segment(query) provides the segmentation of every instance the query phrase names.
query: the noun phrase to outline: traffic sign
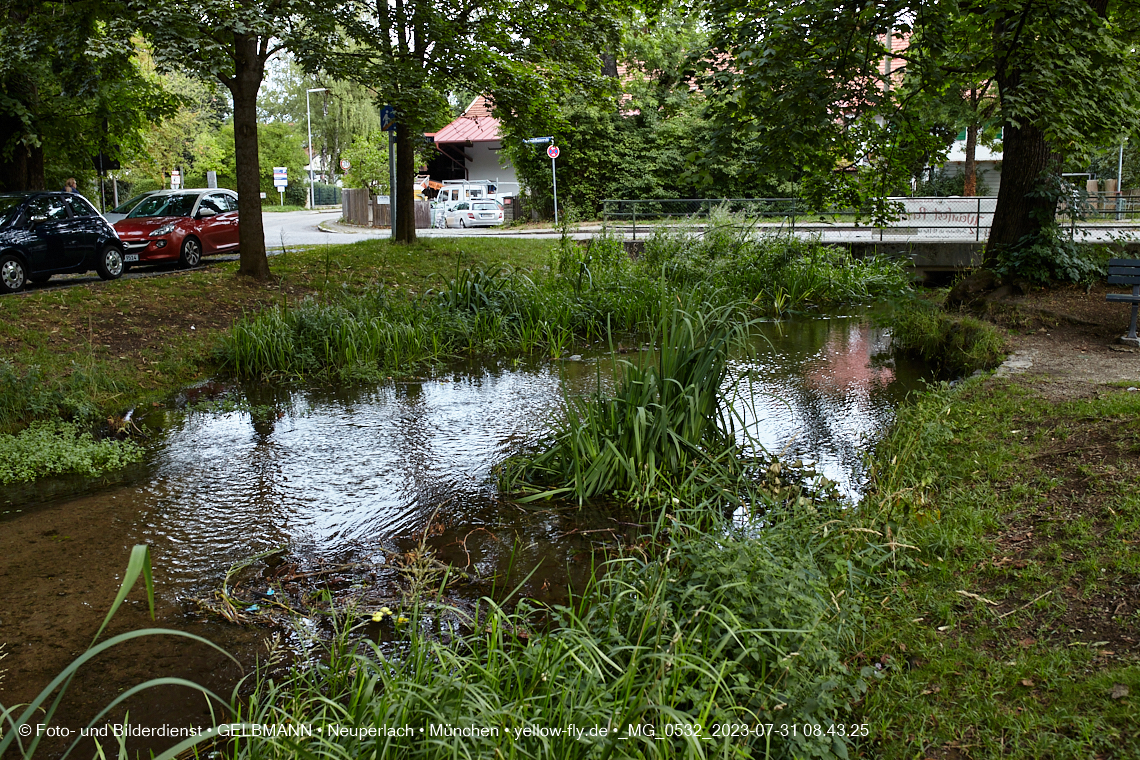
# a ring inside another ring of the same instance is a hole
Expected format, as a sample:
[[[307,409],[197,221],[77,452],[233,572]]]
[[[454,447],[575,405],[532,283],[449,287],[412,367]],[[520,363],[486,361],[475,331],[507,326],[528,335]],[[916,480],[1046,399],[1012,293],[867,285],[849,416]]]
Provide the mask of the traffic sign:
[[[394,127],[395,117],[395,111],[393,107],[389,105],[386,105],[382,107],[380,114],[382,131],[388,131]]]
[[[547,155],[552,159],[556,159],[559,155],[559,148],[554,145],[550,145],[547,149]]]
[[[181,186],[181,175],[179,170],[171,170],[171,189],[179,189]]]
[[[340,162],[340,168],[344,171],[350,170],[351,166],[349,160],[343,158]]]
[[[287,187],[289,183],[288,182],[287,167],[273,167],[273,183],[275,187],[282,188]]]

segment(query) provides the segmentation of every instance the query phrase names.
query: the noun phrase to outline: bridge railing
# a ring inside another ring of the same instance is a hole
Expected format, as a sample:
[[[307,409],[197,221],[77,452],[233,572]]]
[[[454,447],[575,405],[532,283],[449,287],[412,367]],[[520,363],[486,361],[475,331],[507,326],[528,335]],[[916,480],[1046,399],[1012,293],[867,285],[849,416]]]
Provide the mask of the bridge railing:
[[[629,224],[633,237],[651,233],[655,227],[678,224],[705,225],[721,214],[732,214],[742,217],[752,226],[798,234],[817,232],[829,239],[857,241],[907,239],[983,242],[987,239],[996,207],[996,197],[897,197],[886,199],[877,209],[832,207],[818,208],[794,198],[644,199],[607,199],[602,202],[602,217],[608,223]],[[1140,233],[1140,197],[1111,199],[1114,205],[1109,209],[1104,198],[1076,196],[1058,204],[1058,222],[1067,227],[1074,236],[1083,230],[1097,229],[1106,224]]]

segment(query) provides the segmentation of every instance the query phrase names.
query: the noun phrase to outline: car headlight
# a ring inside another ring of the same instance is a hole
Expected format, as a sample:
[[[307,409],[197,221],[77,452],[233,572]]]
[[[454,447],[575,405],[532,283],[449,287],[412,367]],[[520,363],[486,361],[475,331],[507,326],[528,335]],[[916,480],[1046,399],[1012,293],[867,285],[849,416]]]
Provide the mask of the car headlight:
[[[175,229],[176,224],[172,222],[163,225],[150,233],[149,232],[149,237],[157,237],[169,234]]]

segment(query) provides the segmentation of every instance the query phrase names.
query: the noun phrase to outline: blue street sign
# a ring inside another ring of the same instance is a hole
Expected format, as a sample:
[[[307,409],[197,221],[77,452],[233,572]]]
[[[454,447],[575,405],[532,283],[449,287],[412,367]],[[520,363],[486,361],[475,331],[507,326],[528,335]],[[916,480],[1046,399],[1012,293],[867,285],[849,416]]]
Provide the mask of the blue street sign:
[[[551,135],[546,137],[538,137],[525,139],[522,141],[526,144],[543,144],[552,142],[554,138]]]
[[[388,131],[394,127],[395,117],[395,111],[393,107],[389,105],[385,105],[381,110],[380,116],[381,120],[381,127],[382,131]]]

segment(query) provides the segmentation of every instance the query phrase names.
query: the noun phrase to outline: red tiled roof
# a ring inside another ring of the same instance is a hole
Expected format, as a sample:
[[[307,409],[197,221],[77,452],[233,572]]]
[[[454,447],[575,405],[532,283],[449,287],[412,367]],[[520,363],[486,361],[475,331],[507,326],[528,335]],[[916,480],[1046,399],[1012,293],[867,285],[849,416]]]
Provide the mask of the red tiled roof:
[[[435,143],[471,143],[500,141],[499,121],[491,115],[491,107],[484,96],[478,96],[468,107],[464,113],[435,134],[434,139]]]

